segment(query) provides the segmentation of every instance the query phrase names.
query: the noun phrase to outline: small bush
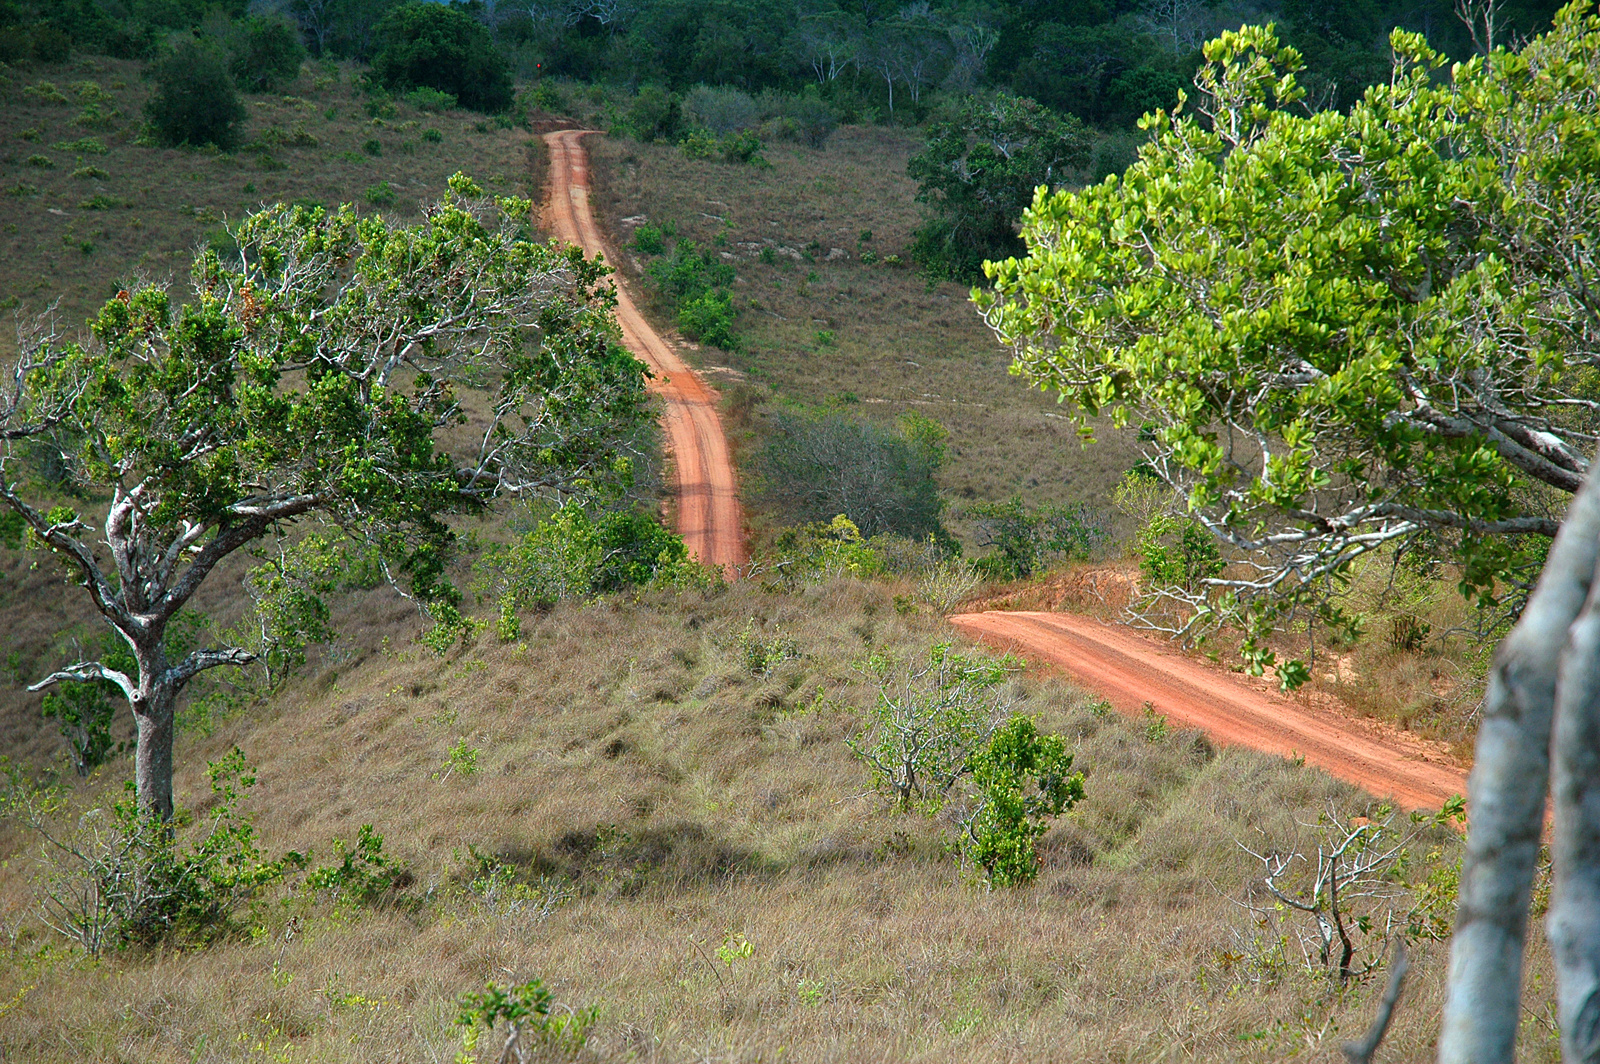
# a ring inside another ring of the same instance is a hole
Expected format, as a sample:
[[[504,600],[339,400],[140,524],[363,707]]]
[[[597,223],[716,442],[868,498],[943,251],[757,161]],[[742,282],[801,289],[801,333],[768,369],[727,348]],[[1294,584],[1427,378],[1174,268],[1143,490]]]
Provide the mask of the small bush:
[[[43,169],[55,169],[55,164],[54,160],[47,156],[42,154],[32,154],[25,161],[27,166]]]
[[[365,189],[364,197],[369,204],[376,206],[383,206],[393,203],[397,196],[387,181],[381,181]]]
[[[718,151],[722,160],[728,163],[753,165],[759,168],[770,166],[761,153],[763,143],[755,133],[748,131],[726,134],[718,141]]]
[[[688,338],[729,351],[739,351],[743,341],[733,331],[734,313],[731,296],[726,293],[708,291],[682,305],[678,311],[677,322],[680,329]]]
[[[979,521],[977,535],[980,544],[995,547],[994,553],[978,562],[979,572],[992,579],[1011,580],[1028,578],[1051,556],[1086,557],[1105,536],[1101,521],[1081,504],[1066,507],[1048,506],[1035,509],[1024,504],[1020,496],[1015,495],[1003,503],[982,504],[969,508],[967,515]]]
[[[710,159],[716,155],[718,148],[717,138],[709,131],[701,127],[697,126],[690,129],[680,141],[680,148],[685,156],[690,159]]]
[[[677,96],[655,85],[645,85],[640,87],[627,112],[625,120],[628,129],[635,138],[645,142],[670,141],[677,135],[682,124],[681,104]]]
[[[1060,736],[1039,734],[1032,718],[1014,715],[967,763],[976,791],[976,805],[965,821],[964,854],[982,869],[989,884],[996,887],[1018,886],[1030,882],[1038,875],[1039,861],[1034,844],[1054,820],[1084,797],[1083,774],[1071,772],[1073,760]]]
[[[161,142],[170,145],[194,145],[211,144],[222,150],[232,149],[239,141],[240,127],[248,113],[238,96],[223,57],[215,50],[190,39],[180,43],[176,49],[151,68],[155,90],[144,108]]]
[[[506,1036],[502,1049],[493,1058],[502,1061],[524,1061],[543,1058],[549,1054],[572,1057],[582,1050],[599,1015],[598,1008],[570,1009],[551,1015],[555,997],[536,979],[522,985],[503,988],[492,982],[488,983],[484,993],[463,995],[459,1000],[460,1012],[455,1023],[464,1029],[462,1059],[470,1059],[466,1053],[476,1049],[482,1033],[478,1027],[491,1032],[498,1022],[504,1021]]]
[[[363,142],[362,148],[365,153],[370,156],[377,157],[382,155],[382,142],[375,138],[371,138]]]
[[[438,129],[432,128],[426,128],[420,134],[422,141],[429,143],[440,143],[443,138],[442,134]]]
[[[92,165],[85,165],[72,170],[71,177],[87,180],[105,180],[110,177],[109,172],[100,167]]]
[[[456,107],[458,102],[455,95],[435,89],[429,86],[420,86],[404,94],[405,101],[419,111],[430,112],[441,112],[450,110]]]
[[[56,150],[73,153],[102,155],[107,154],[108,150],[104,143],[93,137],[85,137],[77,140],[58,142],[51,146]]]
[[[808,417],[784,416],[777,418],[767,444],[754,461],[757,497],[763,505],[794,524],[823,521],[841,513],[849,517],[867,537],[891,532],[919,540],[931,535],[942,541],[948,537],[939,520],[943,508],[935,475],[943,461],[941,425],[928,419],[902,418],[893,431],[843,413],[831,412]]]
[[[748,94],[735,88],[699,85],[691,89],[683,101],[682,110],[689,119],[717,137],[750,129],[760,120],[760,111],[754,99]]]
[[[666,249],[664,235],[659,227],[648,225],[641,225],[634,232],[633,247],[642,254],[659,255],[664,254]]]
[[[252,15],[242,21],[229,37],[230,69],[237,83],[252,92],[274,91],[297,78],[306,55],[297,27],[282,16]]]

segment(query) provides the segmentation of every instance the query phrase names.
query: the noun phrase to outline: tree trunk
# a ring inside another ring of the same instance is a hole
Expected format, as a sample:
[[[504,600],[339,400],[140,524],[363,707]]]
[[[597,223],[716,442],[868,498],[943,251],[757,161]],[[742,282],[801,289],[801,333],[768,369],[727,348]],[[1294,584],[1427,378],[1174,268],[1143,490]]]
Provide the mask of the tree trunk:
[[[136,763],[136,794],[140,810],[163,821],[169,820],[173,813],[173,767],[174,717],[176,693],[170,686],[159,683],[148,683],[148,694],[142,694],[133,707],[137,728]],[[141,664],[142,682],[150,675]]]
[[[1441,1064],[1507,1064],[1512,1061],[1520,1016],[1520,984],[1527,914],[1549,780],[1551,731],[1558,665],[1571,626],[1587,600],[1600,548],[1600,476],[1591,475],[1571,504],[1534,593],[1517,626],[1496,651],[1469,783],[1470,830],[1461,875],[1459,909],[1452,944],[1438,1059]]]
[[[1554,878],[1547,928],[1557,971],[1559,1018],[1564,1061],[1587,1064],[1600,1060],[1600,592],[1599,586],[1592,587],[1582,615],[1570,630],[1568,647],[1562,658],[1552,746],[1552,786],[1555,803],[1553,842]]]

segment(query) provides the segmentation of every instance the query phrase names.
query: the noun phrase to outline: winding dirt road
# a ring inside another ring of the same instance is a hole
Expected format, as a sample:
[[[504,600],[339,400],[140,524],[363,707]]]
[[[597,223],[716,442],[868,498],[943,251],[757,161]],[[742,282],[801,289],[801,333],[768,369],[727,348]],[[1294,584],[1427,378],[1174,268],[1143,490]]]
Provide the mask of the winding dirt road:
[[[1306,707],[1255,687],[1235,676],[1209,669],[1164,645],[1129,630],[1070,614],[996,611],[952,616],[949,622],[972,637],[1060,669],[1128,714],[1138,713],[1146,701],[1178,725],[1201,730],[1217,742],[1305,760],[1335,776],[1408,808],[1437,809],[1451,796],[1466,793],[1466,772],[1437,748],[1393,729]],[[695,558],[731,572],[746,560],[736,479],[712,392],[649,325],[618,278],[617,315],[626,345],[653,370],[652,389],[664,399],[664,420],[674,461],[678,529]],[[560,130],[542,135],[550,155],[548,222],[557,236],[617,262],[590,211],[587,154],[580,138],[592,131]]]
[[[1216,741],[1303,760],[1376,795],[1394,799],[1402,808],[1436,810],[1451,796],[1466,794],[1466,772],[1437,747],[1394,729],[1307,707],[1262,690],[1230,674],[1209,669],[1169,647],[1127,629],[1072,614],[994,611],[952,616],[949,622],[970,636],[1032,660],[1056,666],[1127,714],[1137,713],[1147,701],[1176,724],[1200,730]]]
[[[716,397],[648,323],[617,276],[617,314],[626,347],[649,366],[653,376],[649,388],[663,398],[664,423],[673,460],[677,529],[692,556],[702,563],[721,566],[730,577],[746,561],[742,513],[737,492],[737,482],[716,405]],[[548,223],[556,236],[579,246],[589,255],[604,254],[611,263],[620,261],[605,240],[590,211],[588,160],[581,138],[594,131],[560,130],[542,134],[549,153],[549,195],[546,207]]]

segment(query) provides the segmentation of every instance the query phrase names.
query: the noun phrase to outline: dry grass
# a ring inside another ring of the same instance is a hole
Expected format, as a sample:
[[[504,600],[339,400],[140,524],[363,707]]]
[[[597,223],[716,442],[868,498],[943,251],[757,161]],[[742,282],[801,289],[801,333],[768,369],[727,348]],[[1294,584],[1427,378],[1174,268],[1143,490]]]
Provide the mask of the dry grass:
[[[821,151],[779,143],[766,148],[771,170],[688,159],[674,146],[590,137],[596,205],[603,222],[620,240],[631,239],[631,218],[676,225],[680,235],[712,247],[738,265],[734,295],[747,352],[691,351],[690,356],[722,386],[745,379],[754,388],[743,401],[758,408],[762,397],[813,404],[839,402],[869,418],[887,420],[914,409],[945,424],[952,436],[941,484],[955,514],[967,502],[1002,499],[1017,491],[1036,502],[1086,502],[1106,509],[1112,487],[1138,457],[1130,441],[1106,426],[1099,444],[1084,448],[1053,398],[1031,390],[1005,372],[1010,360],[968,302],[966,287],[948,283],[929,288],[910,268],[884,265],[890,254],[905,258],[919,211],[904,167],[917,142],[901,130],[843,126]],[[621,268],[636,277],[643,263],[627,252]],[[670,317],[656,307],[656,323],[670,327]],[[869,266],[861,258],[868,249],[880,260]],[[818,341],[821,332],[832,332],[832,344]]]
[[[497,191],[526,194],[528,133],[520,130],[477,131],[483,117],[462,111],[424,114],[401,102],[391,117],[373,120],[352,83],[353,67],[331,72],[310,65],[283,94],[248,96],[244,143],[305,132],[316,144],[277,143],[265,153],[153,148],[134,144],[143,122],[141,108],[150,90],[135,62],[84,56],[56,66],[35,65],[9,69],[0,85],[0,306],[36,313],[58,296],[63,321],[76,325],[133,277],[175,278],[184,289],[194,246],[221,235],[221,224],[269,202],[313,201],[329,204],[348,202],[400,219],[414,219],[420,204],[438,198],[450,173],[463,169]],[[110,95],[115,118],[91,125],[74,125],[82,110],[80,96],[89,82]],[[364,191],[386,180],[395,200],[380,208],[366,204]],[[55,85],[67,102],[52,102],[24,90],[43,81]],[[105,154],[65,147],[87,138],[98,142]],[[73,176],[86,165],[104,172],[104,177]],[[430,127],[442,135],[436,144],[421,137]],[[368,154],[368,141],[376,141],[381,155]],[[20,185],[38,190],[17,196]]]
[[[541,975],[572,1005],[603,1004],[593,1052],[602,1059],[831,1060],[1276,1060],[1292,1053],[1332,1060],[1338,1039],[1364,1024],[1374,986],[1341,994],[1327,978],[1253,960],[1258,930],[1240,907],[1254,875],[1234,841],[1291,846],[1330,799],[1353,814],[1364,801],[1343,785],[1290,763],[1212,747],[1194,734],[1149,735],[1143,722],[1098,715],[1076,691],[1044,675],[1014,681],[1025,710],[1072,739],[1090,797],[1045,838],[1042,878],[1030,889],[986,893],[943,850],[941,825],[887,810],[843,745],[851,714],[808,709],[819,689],[851,702],[866,698],[848,665],[870,644],[914,655],[945,634],[937,618],[895,611],[896,585],[835,582],[787,598],[745,583],[725,591],[564,606],[528,625],[524,643],[480,646],[441,660],[403,638],[418,627],[409,611],[376,591],[347,610],[345,650],[272,705],[180,744],[179,795],[200,793],[202,763],[238,743],[260,772],[249,803],[269,849],[317,847],[373,822],[417,878],[401,906],[349,914],[318,908],[265,912],[260,936],[195,953],[134,953],[85,964],[42,935],[28,917],[27,841],[12,827],[0,834],[0,920],[11,938],[0,986],[0,1048],[10,1060],[452,1060],[453,998],[484,983]],[[569,883],[574,896],[545,917],[470,892],[468,846],[496,854],[526,879]],[[1388,1060],[1423,1060],[1439,998],[1442,950],[1426,946]],[[794,639],[804,655],[762,678],[745,671],[733,642],[749,623]],[[730,933],[746,935],[755,953],[720,981],[701,957]],[[475,775],[433,778],[461,739],[480,751]],[[128,769],[116,762],[84,794],[111,787]]]

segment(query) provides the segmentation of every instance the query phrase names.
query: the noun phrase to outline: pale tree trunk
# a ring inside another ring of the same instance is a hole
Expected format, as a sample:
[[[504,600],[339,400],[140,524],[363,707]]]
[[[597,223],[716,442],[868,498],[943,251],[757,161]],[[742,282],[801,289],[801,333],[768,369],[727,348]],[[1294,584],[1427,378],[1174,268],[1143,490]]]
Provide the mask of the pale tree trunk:
[[[1589,1063],[1600,1060],[1600,585],[1592,586],[1581,618],[1571,627],[1569,648],[1562,658],[1552,746],[1552,785],[1555,809],[1553,841],[1554,880],[1547,926],[1558,979],[1558,1012],[1564,1061]]]
[[[136,793],[141,811],[162,821],[169,820],[173,813],[173,756],[176,692],[163,683],[152,684],[148,695],[142,695],[133,705],[137,731],[136,754]]]
[[[1498,649],[1491,672],[1469,785],[1470,829],[1461,873],[1459,910],[1452,945],[1438,1059],[1441,1064],[1500,1064],[1512,1061],[1520,1014],[1521,971],[1529,899],[1540,840],[1550,767],[1550,745],[1558,665],[1572,625],[1588,597],[1600,548],[1600,480],[1591,475],[1573,501],[1552,547],[1540,581],[1517,626]]]

